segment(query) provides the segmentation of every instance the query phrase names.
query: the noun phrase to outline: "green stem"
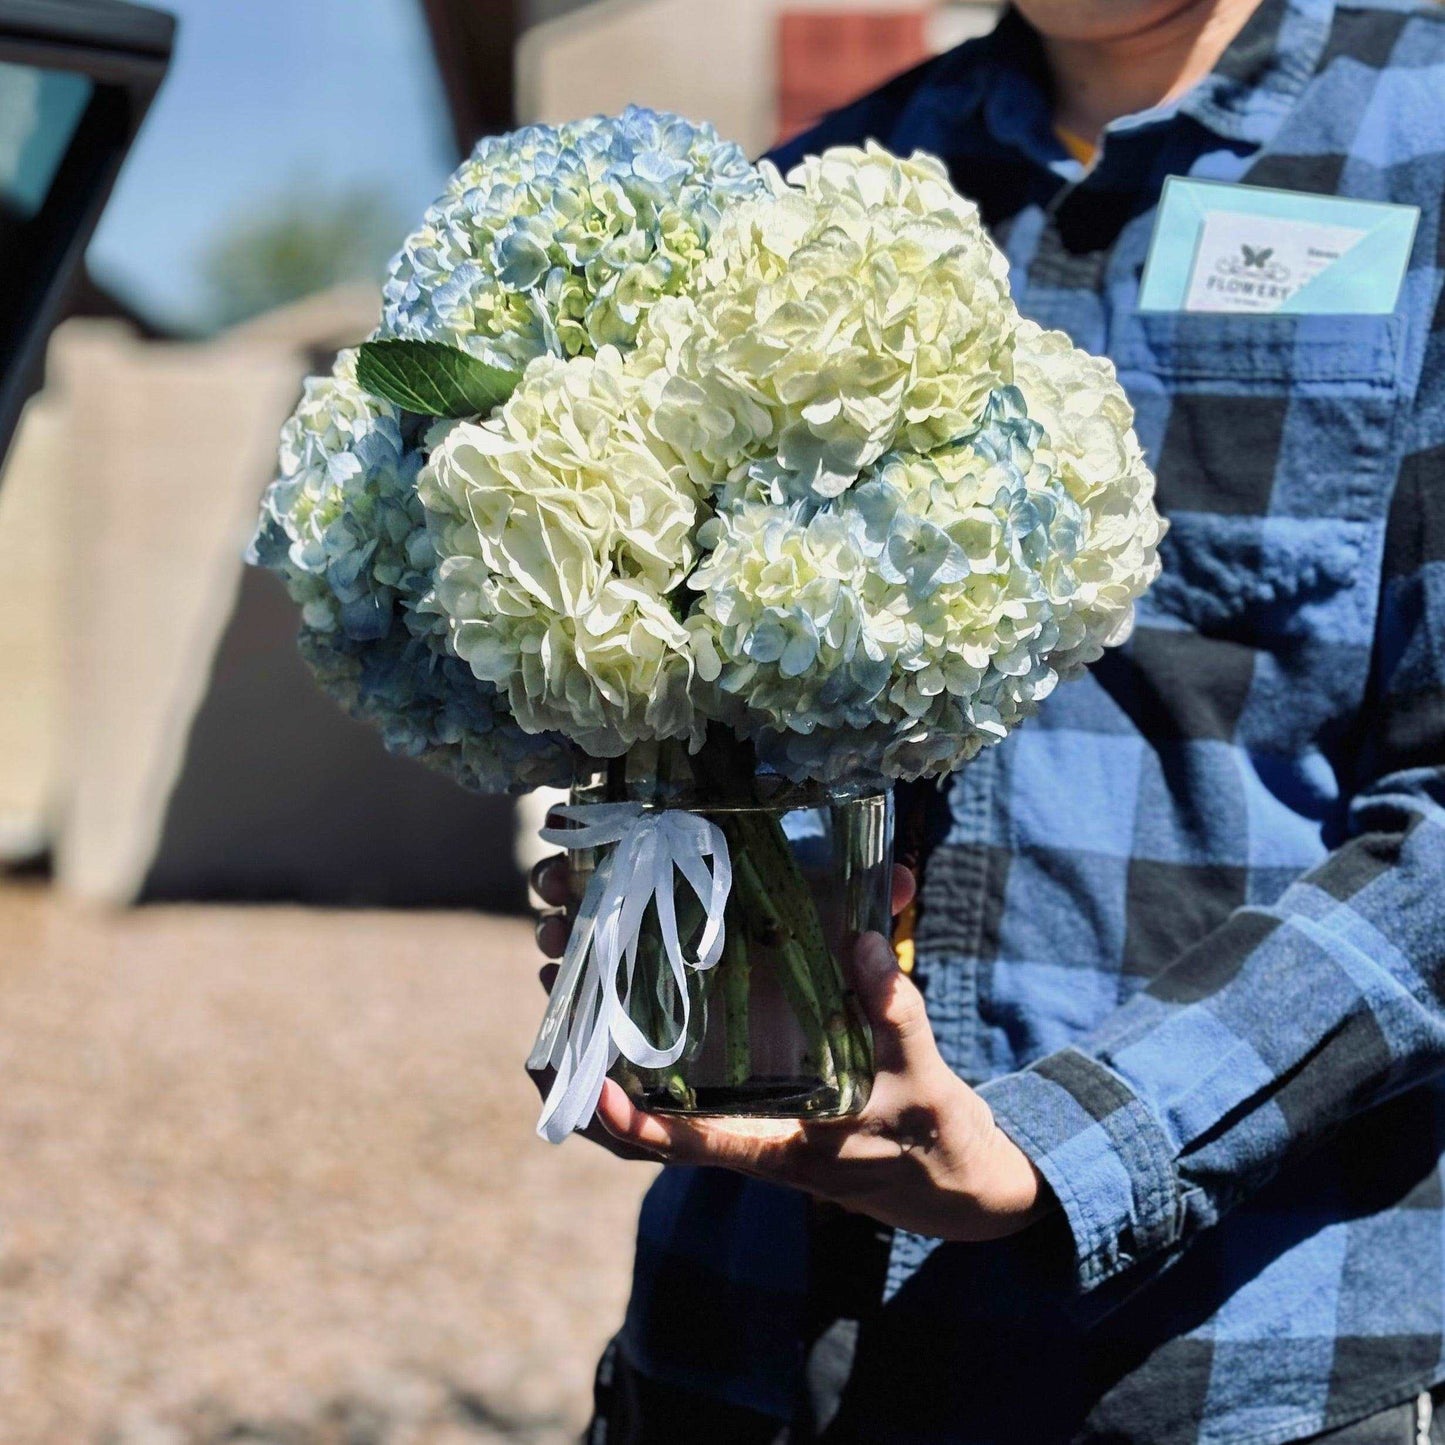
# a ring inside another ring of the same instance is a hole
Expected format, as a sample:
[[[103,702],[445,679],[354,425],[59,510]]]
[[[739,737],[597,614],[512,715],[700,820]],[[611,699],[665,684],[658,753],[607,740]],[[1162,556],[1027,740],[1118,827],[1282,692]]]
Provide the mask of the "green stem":
[[[626,801],[627,787],[627,760],[626,755],[607,759],[605,763],[605,799],[610,802]]]
[[[644,1019],[639,1025],[655,1045],[672,1028],[674,1022],[659,994],[658,985],[661,976],[662,950],[654,919],[652,928],[644,921],[638,952],[635,998],[640,995],[642,1000],[637,1006]],[[644,1076],[681,1108],[690,1110],[696,1107],[695,1095],[683,1071],[676,1063],[665,1068],[644,1071]]]
[[[841,1108],[847,1110],[864,1089],[872,1051],[860,1035],[860,1026],[843,973],[824,936],[813,898],[775,813],[742,811],[728,816],[726,825],[737,882],[746,900],[750,921],[761,926],[767,943],[778,951],[780,979],[816,1054],[823,1079],[838,1086]],[[703,749],[691,760],[698,779],[720,799],[755,800],[756,760],[750,748],[722,729],[713,729]]]
[[[833,1067],[824,1071],[825,1082],[837,1082],[841,1108],[847,1108],[861,1084],[860,1071],[867,1067],[867,1050],[858,1048],[841,967],[824,937],[814,901],[778,818],[768,814],[752,814],[740,819],[740,846],[747,861],[741,871],[750,893],[760,897],[780,940],[783,969],[796,977],[794,994],[803,998],[808,1009],[804,1022],[816,1024],[828,1046],[818,1054]],[[764,887],[762,876],[770,880]]]
[[[772,950],[777,961],[779,982],[808,1040],[810,1063],[829,1084],[836,1082],[835,1060],[826,1033],[826,1018],[815,989],[807,949],[796,938],[756,862],[756,829],[749,826],[752,820],[736,815],[728,819],[729,845],[733,856],[735,884],[740,895],[741,911],[746,914],[755,941]],[[804,894],[805,910],[812,912],[811,900]]]
[[[751,1046],[749,1018],[751,964],[747,938],[736,902],[730,899],[727,910],[726,935],[720,968],[723,972],[722,984],[725,1014],[727,1079],[730,1086],[738,1087],[746,1084],[751,1075]]]
[[[872,815],[844,805],[830,808],[830,822],[837,841],[837,853],[844,862],[845,917],[849,928],[863,931],[874,929],[887,934],[891,923],[886,913],[879,913],[874,905],[868,867],[860,865],[860,860],[873,857],[881,845],[881,839],[872,836],[879,823]],[[871,1079],[874,1071],[872,1040],[861,1006],[850,983],[840,977],[838,981],[842,992],[852,1054],[861,1078]]]

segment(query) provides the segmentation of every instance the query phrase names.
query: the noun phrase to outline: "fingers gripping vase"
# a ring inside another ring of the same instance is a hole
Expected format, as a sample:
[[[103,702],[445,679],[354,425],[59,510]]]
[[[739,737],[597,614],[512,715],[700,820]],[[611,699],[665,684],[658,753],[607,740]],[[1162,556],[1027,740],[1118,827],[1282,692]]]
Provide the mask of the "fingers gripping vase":
[[[722,946],[713,965],[678,973],[666,966],[666,939],[655,901],[648,904],[637,933],[636,958],[627,985],[618,984],[627,1015],[644,1038],[658,1045],[685,1032],[678,1058],[660,1067],[644,1067],[621,1055],[608,1071],[639,1106],[651,1112],[823,1119],[858,1112],[868,1100],[873,1078],[872,1043],[867,1023],[851,985],[853,951],[860,933],[889,931],[894,803],[890,791],[876,786],[795,784],[756,770],[750,750],[711,741],[698,756],[643,749],[579,779],[571,797],[575,806],[633,802],[649,812],[680,809],[715,826],[724,840],[731,873]],[[702,898],[679,879],[671,895],[683,950],[695,958],[708,920]],[[570,852],[573,895],[580,902],[608,849],[588,848]]]

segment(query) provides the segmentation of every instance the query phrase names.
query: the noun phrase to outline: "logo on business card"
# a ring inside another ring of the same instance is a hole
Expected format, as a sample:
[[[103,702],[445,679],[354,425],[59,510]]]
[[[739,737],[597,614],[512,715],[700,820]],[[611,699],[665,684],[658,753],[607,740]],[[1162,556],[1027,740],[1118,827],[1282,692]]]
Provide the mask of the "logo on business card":
[[[1292,275],[1290,268],[1277,259],[1274,247],[1240,242],[1237,254],[1226,253],[1218,257],[1215,264],[1215,272],[1220,276],[1242,284],[1230,288],[1237,293],[1254,294],[1267,297],[1279,294],[1269,288],[1286,288]]]

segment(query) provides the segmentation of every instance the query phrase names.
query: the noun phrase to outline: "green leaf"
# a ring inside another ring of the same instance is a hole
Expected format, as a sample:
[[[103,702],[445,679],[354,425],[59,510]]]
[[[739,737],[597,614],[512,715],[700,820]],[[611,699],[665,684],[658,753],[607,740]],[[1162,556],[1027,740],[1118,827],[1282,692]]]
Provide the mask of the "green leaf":
[[[460,349],[440,342],[394,339],[367,342],[360,347],[356,377],[360,388],[414,413],[442,418],[461,418],[486,415],[509,398],[520,379],[519,373],[494,367]]]

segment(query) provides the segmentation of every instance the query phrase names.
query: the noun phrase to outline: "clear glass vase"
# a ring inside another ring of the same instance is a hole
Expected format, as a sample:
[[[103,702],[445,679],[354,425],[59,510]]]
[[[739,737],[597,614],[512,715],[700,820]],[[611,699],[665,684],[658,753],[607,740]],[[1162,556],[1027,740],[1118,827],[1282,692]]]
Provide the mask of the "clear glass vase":
[[[645,748],[579,779],[571,797],[574,803],[635,802],[650,810],[682,808],[715,823],[726,839],[734,877],[726,908],[726,940],[719,961],[710,969],[687,972],[687,1035],[681,1058],[666,1068],[641,1068],[621,1057],[609,1072],[639,1106],[653,1112],[813,1119],[843,1116],[863,1109],[873,1084],[873,1042],[851,983],[851,953],[861,932],[889,930],[893,831],[893,794],[879,786],[796,784],[757,770],[750,750],[728,739],[714,738],[693,758],[675,747]],[[650,903],[644,916],[627,1013],[650,1042],[675,1038],[683,1013],[672,973],[666,966],[656,910]],[[702,931],[706,910],[680,879],[674,894],[680,937],[691,958]],[[572,886],[579,903],[605,849],[571,852]]]

